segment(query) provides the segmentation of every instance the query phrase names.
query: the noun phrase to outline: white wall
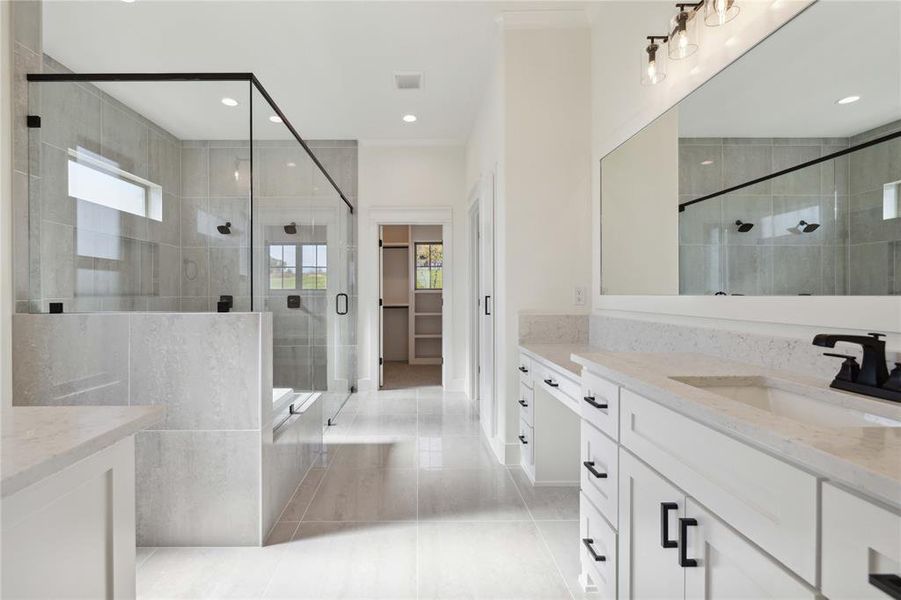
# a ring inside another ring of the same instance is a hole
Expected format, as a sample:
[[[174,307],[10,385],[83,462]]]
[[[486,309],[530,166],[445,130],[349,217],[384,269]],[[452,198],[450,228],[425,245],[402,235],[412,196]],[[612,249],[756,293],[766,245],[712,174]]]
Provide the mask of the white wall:
[[[515,437],[518,427],[516,362],[518,354],[518,318],[521,311],[550,312],[585,312],[587,307],[574,307],[574,287],[590,285],[590,133],[590,39],[586,21],[567,17],[546,25],[532,12],[527,26],[521,26],[523,21],[505,16],[495,71],[467,145],[467,187],[485,186],[491,173],[496,170],[498,184],[495,225],[496,393],[499,409],[498,436],[492,442],[497,453],[508,463],[519,460]],[[552,20],[563,12],[552,11]]]
[[[452,210],[453,240],[445,240],[445,245],[453,254],[453,296],[451,321],[455,324],[450,356],[445,356],[448,373],[448,389],[462,390],[466,366],[466,337],[464,333],[467,320],[466,285],[467,280],[466,246],[467,207],[466,203],[464,150],[462,146],[441,144],[402,145],[361,141],[359,148],[359,196],[358,200],[359,254],[359,272],[358,373],[360,390],[377,388],[377,378],[371,367],[377,347],[378,323],[378,238],[373,236],[371,210],[389,208],[448,208]]]
[[[607,294],[679,294],[679,242],[678,183],[679,173],[678,154],[679,125],[677,109],[672,109],[625,144],[608,154],[603,161],[601,228],[602,234],[603,291]]]

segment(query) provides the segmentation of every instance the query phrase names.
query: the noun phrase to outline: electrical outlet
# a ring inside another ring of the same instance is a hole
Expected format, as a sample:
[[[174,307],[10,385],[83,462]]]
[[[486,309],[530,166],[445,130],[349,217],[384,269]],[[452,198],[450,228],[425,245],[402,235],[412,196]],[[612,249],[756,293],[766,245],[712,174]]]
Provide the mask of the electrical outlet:
[[[574,306],[586,306],[586,288],[581,286],[576,286],[574,289]]]

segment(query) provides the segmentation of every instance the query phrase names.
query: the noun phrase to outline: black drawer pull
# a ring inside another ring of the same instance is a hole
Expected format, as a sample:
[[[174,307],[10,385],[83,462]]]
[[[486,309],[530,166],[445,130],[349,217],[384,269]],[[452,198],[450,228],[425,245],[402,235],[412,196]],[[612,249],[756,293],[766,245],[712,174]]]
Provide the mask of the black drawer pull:
[[[553,388],[558,388],[559,384],[554,382],[550,379],[546,379],[545,378],[544,383]]]
[[[678,504],[673,502],[664,502],[660,504],[660,514],[661,546],[664,548],[674,548],[678,546],[678,542],[674,540],[669,539],[668,525],[669,521],[669,511],[678,509]]]
[[[896,600],[901,600],[901,576],[894,574],[869,574],[869,583],[887,594],[892,598]]]
[[[529,370],[525,367],[523,366],[518,367],[518,369],[520,372],[524,373],[524,374],[529,372]]]
[[[592,558],[597,562],[602,562],[606,561],[606,557],[597,553],[594,548],[593,545],[594,540],[591,538],[583,538],[582,541]]]
[[[519,435],[518,438],[521,442],[523,444],[528,444],[528,442],[526,440],[524,435]]]
[[[525,400],[521,399],[517,402],[523,407],[528,407],[528,403],[525,402]]]
[[[594,461],[584,461],[583,465],[589,472],[597,478],[605,478],[609,477],[607,473],[602,473],[596,470]]]
[[[687,529],[691,526],[697,526],[698,524],[697,520],[693,518],[679,518],[679,534],[678,538],[679,554],[679,565],[684,568],[687,567],[697,567],[698,563],[696,559],[691,559],[687,557]]]
[[[598,409],[607,409],[609,405],[605,403],[603,404],[597,402],[594,396],[585,396],[583,399],[585,402]]]

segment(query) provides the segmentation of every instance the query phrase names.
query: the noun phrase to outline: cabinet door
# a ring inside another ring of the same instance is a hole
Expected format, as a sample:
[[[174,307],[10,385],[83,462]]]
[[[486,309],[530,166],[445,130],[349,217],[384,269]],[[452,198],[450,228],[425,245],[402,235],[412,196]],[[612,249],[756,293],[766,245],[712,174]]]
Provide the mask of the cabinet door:
[[[620,448],[619,535],[620,539],[619,560],[619,582],[622,599],[664,599],[671,600],[683,597],[684,579],[684,570],[679,564],[675,542],[679,518],[684,516],[685,498],[680,491],[639,460]]]
[[[679,524],[678,535],[681,552],[684,546],[684,556],[680,556],[680,562],[685,565],[685,599],[746,599],[750,600],[777,599],[794,600],[817,597],[815,593],[790,572],[689,498],[686,502],[685,517]]]

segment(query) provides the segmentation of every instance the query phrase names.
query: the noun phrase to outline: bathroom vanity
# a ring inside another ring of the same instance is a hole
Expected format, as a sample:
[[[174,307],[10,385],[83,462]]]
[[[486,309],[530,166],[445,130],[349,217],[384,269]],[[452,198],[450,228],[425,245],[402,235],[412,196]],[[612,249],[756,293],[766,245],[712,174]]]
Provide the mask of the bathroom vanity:
[[[730,597],[730,590],[760,598],[816,598],[819,593],[832,600],[901,597],[898,576],[901,571],[901,406],[828,389],[822,381],[697,354],[669,353],[611,353],[565,344],[521,347],[520,366],[546,376],[531,380],[537,390],[559,380],[568,397],[559,403],[571,411],[574,380],[579,383],[580,452],[571,455],[571,431],[545,427],[537,414],[522,427],[534,437],[533,450],[523,453],[523,467],[534,464],[535,482],[541,484],[539,456],[544,448],[558,446],[580,473],[580,545],[583,585],[609,598],[656,597]]]
[[[9,598],[135,598],[135,433],[161,420],[166,412],[163,406],[86,406],[82,407],[17,407],[4,410],[2,417],[2,521],[0,527],[2,542],[2,596]]]

